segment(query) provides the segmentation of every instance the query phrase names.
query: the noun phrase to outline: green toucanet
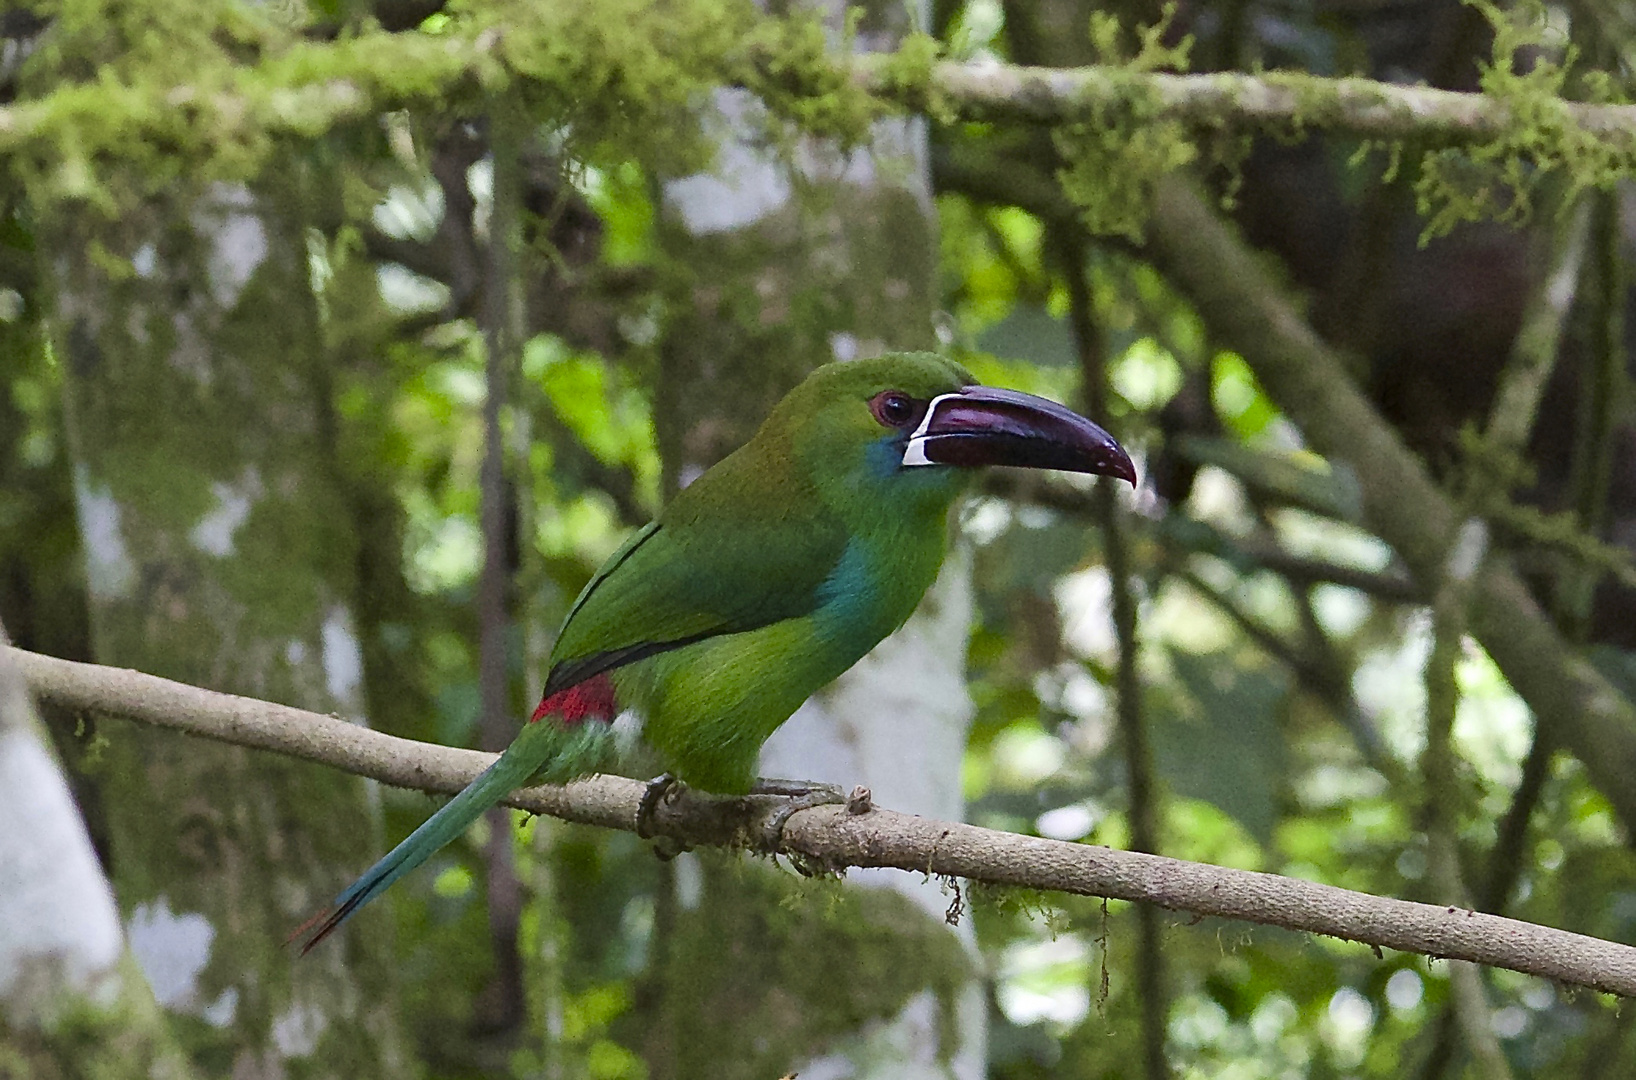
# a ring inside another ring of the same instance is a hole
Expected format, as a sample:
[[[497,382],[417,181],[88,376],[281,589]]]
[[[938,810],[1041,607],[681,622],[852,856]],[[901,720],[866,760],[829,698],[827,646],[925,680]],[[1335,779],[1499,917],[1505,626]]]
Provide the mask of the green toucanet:
[[[619,741],[612,721],[628,709],[641,719],[640,738],[676,779],[709,792],[744,795],[754,787],[759,747],[806,698],[842,673],[907,619],[934,579],[945,554],[946,514],[977,466],[996,464],[1104,474],[1135,483],[1135,470],[1126,452],[1101,428],[1060,405],[1023,393],[980,386],[957,363],[921,352],[820,366],[778,404],[751,440],[681,491],[654,522],[634,534],[586,585],[567,617],[551,655],[542,702],[500,759],[340,895],[332,908],[318,916],[309,949],[365,903],[459,834],[487,809],[525,782],[563,782],[613,765]]]

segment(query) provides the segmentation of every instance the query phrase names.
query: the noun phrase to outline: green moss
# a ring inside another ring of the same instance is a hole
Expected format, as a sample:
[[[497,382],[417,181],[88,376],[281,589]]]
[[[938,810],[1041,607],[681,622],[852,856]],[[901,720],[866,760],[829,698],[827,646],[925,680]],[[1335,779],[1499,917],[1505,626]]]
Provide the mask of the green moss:
[[[669,173],[700,167],[708,157],[694,122],[698,102],[719,86],[744,86],[764,102],[771,117],[811,133],[857,142],[883,108],[834,61],[816,13],[766,18],[747,0],[682,0],[668,4],[615,0],[589,5],[494,0],[457,7],[429,30],[388,33],[370,28],[322,41],[255,14],[261,10],[223,2],[178,7],[155,0],[69,0],[25,70],[22,98],[0,117],[0,143],[41,207],[71,202],[115,217],[180,180],[251,179],[289,139],[307,140],[394,108],[433,108],[445,115],[481,115],[493,94],[514,89],[540,124],[559,130],[576,154],[589,158],[615,144]]]
[[[220,689],[325,710],[354,710],[360,702],[334,683],[349,673],[340,617],[352,592],[357,545],[335,476],[318,311],[310,286],[302,209],[307,173],[300,157],[285,158],[277,187],[178,185],[167,202],[152,198],[116,222],[60,215],[45,234],[62,259],[55,331],[66,363],[68,411],[83,494],[103,508],[128,568],[122,584],[93,596],[97,658]],[[370,1013],[391,984],[371,925],[348,935],[351,969],[293,966],[281,943],[292,927],[373,853],[368,829],[335,826],[371,820],[363,789],[355,777],[110,719],[99,727],[109,740],[95,773],[108,815],[112,875],[122,904],[207,921],[212,944],[187,1012],[230,1001],[233,1021],[218,1028],[194,1015],[176,1018],[176,1034],[203,1072],[227,1076],[240,1053],[269,1053],[273,1028],[297,1009],[324,1025],[311,1057],[286,1063],[290,1075],[396,1076],[398,1037]],[[115,544],[107,536],[98,552],[107,559]]]
[[[127,953],[95,997],[67,998],[49,1003],[37,1000],[29,1004],[38,1011],[35,1022],[24,1028],[13,1027],[0,1018],[0,1075],[10,1080],[128,1080],[139,1076],[156,1080],[184,1080],[193,1073],[179,1050],[134,961]]]
[[[938,123],[949,124],[957,122],[958,116],[954,103],[933,87],[932,72],[942,50],[941,43],[925,34],[915,33],[907,36],[896,51],[881,58],[879,66],[880,92],[884,98],[902,103],[908,108],[924,113]]]
[[[1017,917],[1042,923],[1053,937],[1068,930],[1071,920],[1052,894],[1042,890],[977,882],[965,882],[965,899],[971,907],[984,909],[1000,916]]]
[[[1483,92],[1506,107],[1508,118],[1504,132],[1495,139],[1458,148],[1426,151],[1415,186],[1418,208],[1427,219],[1421,242],[1448,232],[1460,223],[1491,218],[1519,224],[1532,217],[1534,194],[1553,177],[1560,177],[1565,190],[1561,205],[1572,206],[1581,190],[1610,187],[1619,179],[1636,173],[1636,140],[1607,138],[1586,130],[1574,119],[1563,96],[1578,51],[1569,44],[1560,63],[1549,59],[1551,44],[1543,4],[1528,0],[1504,11],[1487,0],[1470,0],[1488,18],[1495,31],[1493,60],[1482,67],[1481,84]],[[1593,79],[1584,84],[1591,94],[1605,99],[1615,94],[1611,81]]]
[[[1162,43],[1176,8],[1168,3],[1160,22],[1138,31],[1138,47],[1132,56],[1121,58],[1121,28],[1116,15],[1100,12],[1091,16],[1091,36],[1114,94],[1095,96],[1089,118],[1059,127],[1053,134],[1058,150],[1069,164],[1057,173],[1065,194],[1079,209],[1084,224],[1095,235],[1123,235],[1140,243],[1156,186],[1162,178],[1199,157],[1190,130],[1179,120],[1160,118],[1165,104],[1150,81],[1142,76],[1164,70],[1185,71],[1191,46],[1190,36],[1171,48]]]
[[[1057,173],[1065,194],[1074,202],[1088,231],[1096,235],[1120,235],[1141,243],[1157,184],[1168,174],[1191,163],[1199,154],[1184,125],[1178,121],[1157,119],[1158,104],[1139,80],[1131,80],[1121,89],[1125,92],[1117,103],[1099,105],[1092,120],[1066,125],[1053,133],[1058,150],[1071,163]]]
[[[1485,0],[1475,2],[1495,27],[1494,59],[1482,71],[1482,90],[1505,109],[1503,130],[1492,138],[1421,151],[1414,190],[1426,222],[1421,242],[1446,233],[1462,222],[1495,219],[1516,224],[1530,219],[1541,184],[1561,186],[1566,206],[1585,188],[1605,188],[1636,172],[1636,140],[1589,131],[1576,120],[1564,95],[1578,55],[1570,45],[1555,62],[1543,6],[1533,0],[1504,11]],[[1112,15],[1094,18],[1091,33],[1105,68],[1084,120],[1058,129],[1057,145],[1070,164],[1059,177],[1092,232],[1140,238],[1154,186],[1162,176],[1199,158],[1202,144],[1212,160],[1230,163],[1239,151],[1232,141],[1201,144],[1201,134],[1243,129],[1234,109],[1227,108],[1215,120],[1192,126],[1163,117],[1163,103],[1145,74],[1185,66],[1186,45],[1171,49],[1162,46],[1163,22],[1142,32],[1139,50],[1130,58],[1119,57],[1120,29]],[[1297,105],[1288,121],[1257,124],[1261,132],[1291,143],[1306,137],[1311,129],[1347,128],[1354,109],[1400,112],[1403,131],[1412,132],[1418,121],[1412,110],[1366,79],[1327,79],[1301,72],[1279,71],[1260,76],[1265,83],[1292,94]],[[1619,101],[1618,85],[1604,73],[1592,72],[1578,81],[1580,97],[1595,102]],[[1393,176],[1403,143],[1387,140]]]
[[[856,144],[889,98],[952,122],[955,104],[931,88],[938,43],[915,33],[879,62],[881,99],[858,89],[813,12],[767,17],[746,0],[609,0],[592,6],[493,0],[456,6],[420,31],[359,30],[320,41],[256,8],[220,0],[183,9],[155,0],[64,0],[42,47],[25,66],[20,99],[0,116],[0,145],[40,207],[69,203],[115,216],[179,182],[253,178],[288,139],[310,139],[394,107],[479,115],[493,94],[514,88],[539,122],[560,132],[584,161],[633,155],[671,175],[705,166],[710,148],[696,128],[697,103],[720,86],[743,86],[764,103],[770,122]],[[1525,220],[1538,184],[1561,172],[1571,193],[1636,172],[1636,142],[1591,134],[1574,121],[1562,97],[1575,52],[1558,63],[1538,57],[1546,40],[1542,5],[1531,1],[1507,13],[1486,2],[1479,5],[1497,28],[1494,57],[1483,73],[1483,90],[1507,108],[1509,119],[1500,137],[1459,149],[1437,148],[1422,155],[1416,188],[1428,238],[1475,219]],[[1139,237],[1156,180],[1200,157],[1199,130],[1160,117],[1161,102],[1141,75],[1186,68],[1189,42],[1165,46],[1169,17],[1138,31],[1135,49],[1123,50],[1118,20],[1104,13],[1092,17],[1091,32],[1106,75],[1090,115],[1057,131],[1058,145],[1070,162],[1060,180],[1094,232]],[[1290,138],[1343,121],[1335,80],[1273,72],[1265,79],[1298,95],[1294,120],[1265,130]],[[1593,71],[1576,88],[1587,101],[1618,101],[1615,81]],[[1348,85],[1353,101],[1373,85],[1360,79]],[[1235,126],[1226,114],[1211,127]]]

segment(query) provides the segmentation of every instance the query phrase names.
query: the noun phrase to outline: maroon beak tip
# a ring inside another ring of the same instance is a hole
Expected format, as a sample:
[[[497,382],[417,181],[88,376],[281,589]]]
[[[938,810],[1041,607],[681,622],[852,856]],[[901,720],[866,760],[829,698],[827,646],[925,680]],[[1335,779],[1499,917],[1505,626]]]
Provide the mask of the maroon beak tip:
[[[911,446],[910,453],[919,452],[922,462],[971,467],[997,465],[1079,472],[1114,477],[1136,486],[1136,470],[1127,452],[1100,426],[1056,402],[1017,391],[973,385],[939,399]]]

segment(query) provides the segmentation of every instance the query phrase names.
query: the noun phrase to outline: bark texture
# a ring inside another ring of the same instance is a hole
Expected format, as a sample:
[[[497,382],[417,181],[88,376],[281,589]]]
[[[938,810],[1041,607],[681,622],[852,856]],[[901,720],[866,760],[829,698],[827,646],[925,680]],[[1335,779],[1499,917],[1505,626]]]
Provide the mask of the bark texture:
[[[183,1080],[193,1074],[126,947],[112,895],[66,782],[28,698],[24,677],[7,655],[0,655],[0,1076],[44,1078],[89,1075],[147,1076],[159,1080]],[[7,638],[0,627],[0,649]]]
[[[1027,836],[860,805],[809,809],[790,818],[779,852],[806,859],[808,868],[893,867],[919,879],[940,874],[993,884],[1147,902],[1170,909],[1273,926],[1438,957],[1471,961],[1636,998],[1636,947],[1455,906],[1415,903],[1273,874],[1230,869],[1160,856]],[[66,661],[11,649],[1,653],[19,664],[36,695],[61,707],[105,713],[325,764],[394,785],[447,794],[458,792],[494,760],[490,754],[406,740],[286,706],[202,690],[140,673]],[[521,789],[504,800],[509,806],[582,824],[633,832],[644,784],[616,776],[596,776],[567,786]],[[776,799],[712,799],[688,794],[655,814],[656,832],[687,844],[754,848]],[[680,875],[683,895],[697,905],[699,878]]]
[[[276,190],[222,184],[172,195],[114,223],[58,222],[54,340],[67,368],[67,408],[96,658],[319,710],[357,716],[361,710],[361,659],[349,609],[355,545],[337,485],[319,326],[301,221],[298,166]],[[371,856],[373,814],[366,789],[354,779],[117,722],[103,729],[87,762],[105,798],[113,877],[131,946],[164,1010],[181,1019],[187,1049],[203,1070],[248,1080],[283,1077],[297,1064],[309,1076],[360,1077],[402,1073],[384,944],[367,925],[319,962],[297,965],[282,940]]]
[[[742,90],[718,90],[706,123],[718,150],[714,170],[665,183],[660,228],[665,253],[688,271],[673,296],[664,338],[656,420],[669,488],[682,486],[744,440],[782,394],[819,363],[936,346],[932,320],[937,258],[922,121],[881,120],[870,143],[849,153],[806,139],[780,153],[765,138],[759,105]],[[977,1078],[983,1074],[985,1004],[964,947],[940,917],[948,902],[937,883],[891,876],[841,888],[834,903],[793,907],[780,901],[800,885],[766,868],[711,859],[680,862],[674,907],[653,977],[656,1003],[647,1055],[654,1077],[777,1075],[783,1070],[837,1077]],[[894,805],[951,818],[961,817],[960,764],[972,709],[964,685],[965,640],[971,612],[968,563],[955,557],[911,623],[828,689],[813,698],[767,743],[762,774],[866,786]],[[903,37],[912,7],[878,3],[864,12],[858,40],[864,50],[890,48]]]

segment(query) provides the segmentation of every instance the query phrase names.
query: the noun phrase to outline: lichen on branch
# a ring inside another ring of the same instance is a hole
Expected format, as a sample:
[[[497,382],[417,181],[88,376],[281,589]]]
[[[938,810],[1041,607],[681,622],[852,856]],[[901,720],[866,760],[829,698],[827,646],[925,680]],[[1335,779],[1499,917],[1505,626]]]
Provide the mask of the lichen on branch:
[[[575,157],[634,156],[667,172],[705,166],[709,145],[696,130],[700,104],[722,87],[743,87],[761,101],[769,123],[851,144],[865,137],[872,120],[891,108],[925,112],[940,121],[970,120],[1050,125],[1069,163],[1060,180],[1094,232],[1139,235],[1156,179],[1201,157],[1231,157],[1247,132],[1337,131],[1394,148],[1407,141],[1424,149],[1417,189],[1431,234],[1477,216],[1523,216],[1542,177],[1561,172],[1571,188],[1604,187],[1636,171],[1636,106],[1610,103],[1609,80],[1581,79],[1593,100],[1571,103],[1562,97],[1574,58],[1515,60],[1539,54],[1548,37],[1534,5],[1507,16],[1487,8],[1499,31],[1481,95],[1347,78],[1330,80],[1298,72],[1183,74],[1188,44],[1165,45],[1166,21],[1141,31],[1134,55],[1120,56],[1116,23],[1105,17],[1094,31],[1104,62],[1072,71],[938,61],[935,40],[911,34],[895,54],[855,57],[832,41],[810,12],[768,16],[747,0],[614,0],[594,5],[482,0],[402,32],[366,27],[321,39],[263,9],[217,0],[180,9],[156,0],[65,1],[19,78],[17,100],[0,108],[0,148],[41,207],[75,204],[113,214],[177,181],[248,180],[282,147],[402,109],[477,117],[496,91],[514,92]]]
[[[83,0],[64,5],[23,70],[17,102],[0,108],[0,146],[42,207],[70,203],[114,214],[178,181],[245,180],[257,175],[283,143],[311,139],[393,110],[435,110],[443,115],[479,117],[495,92],[515,92],[535,120],[573,152],[588,156],[607,149],[676,171],[707,165],[709,144],[696,129],[700,105],[722,86],[745,86],[761,100],[770,119],[847,142],[860,140],[886,106],[853,80],[849,69],[830,52],[821,23],[811,12],[768,18],[747,0],[611,0],[594,6],[487,0],[405,32],[365,29],[318,41],[258,10],[230,3],[189,5],[175,36],[166,31],[176,6],[150,0]]]
[[[1560,49],[1560,59],[1553,59],[1553,35],[1543,3],[1527,0],[1504,10],[1488,0],[1467,0],[1487,18],[1495,31],[1492,60],[1481,65],[1480,85],[1485,97],[1501,110],[1505,122],[1489,137],[1460,146],[1435,149],[1424,153],[1415,187],[1418,209],[1426,221],[1421,242],[1447,233],[1460,223],[1491,219],[1520,224],[1533,216],[1533,193],[1554,177],[1560,176],[1567,192],[1559,205],[1572,206],[1583,189],[1611,187],[1618,179],[1636,174],[1636,145],[1630,138],[1612,139],[1579,123],[1565,94],[1579,54],[1571,42]],[[1604,79],[1588,82],[1603,105],[1611,99],[1611,83]]]
[[[1091,36],[1103,67],[1115,74],[1114,83],[1122,93],[1095,104],[1089,117],[1060,125],[1053,133],[1055,145],[1067,164],[1057,174],[1065,194],[1079,208],[1082,221],[1093,235],[1121,235],[1140,243],[1157,183],[1166,175],[1191,163],[1199,155],[1190,130],[1180,120],[1163,116],[1163,101],[1140,76],[1161,71],[1186,71],[1192,39],[1185,36],[1175,47],[1163,44],[1175,14],[1174,2],[1167,4],[1159,22],[1138,32],[1139,47],[1130,57],[1122,57],[1118,16],[1101,11],[1091,15]]]

